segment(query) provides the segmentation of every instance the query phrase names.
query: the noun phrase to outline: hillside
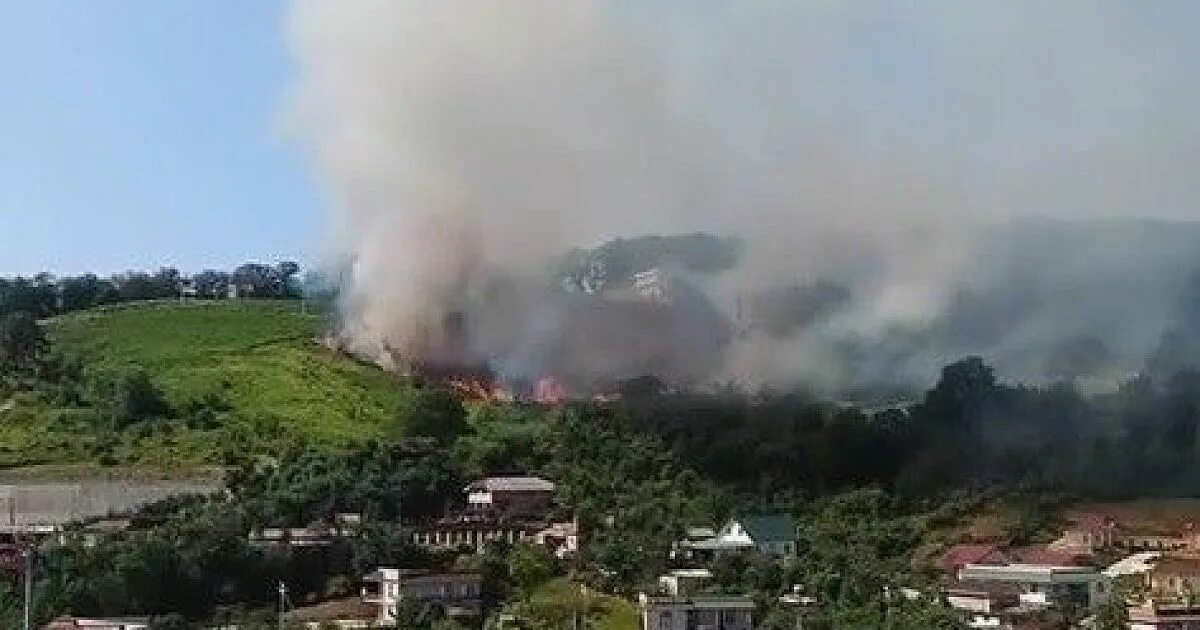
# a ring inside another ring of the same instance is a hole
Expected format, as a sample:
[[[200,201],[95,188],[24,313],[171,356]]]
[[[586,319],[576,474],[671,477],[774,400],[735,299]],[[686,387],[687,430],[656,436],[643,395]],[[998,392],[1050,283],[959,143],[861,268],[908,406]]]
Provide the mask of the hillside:
[[[226,446],[262,446],[276,440],[297,439],[316,446],[345,446],[377,435],[393,414],[402,391],[390,376],[377,369],[327,351],[312,341],[322,325],[322,316],[301,312],[298,301],[244,301],[232,302],[152,302],[96,309],[63,315],[45,322],[54,349],[80,360],[89,386],[98,388],[129,369],[143,369],[166,396],[178,419],[129,428],[114,437],[89,425],[88,409],[46,400],[45,396],[21,395],[0,405],[0,465],[87,463],[97,461],[155,467],[218,463]],[[211,421],[201,422],[186,417],[202,401],[218,409]]]

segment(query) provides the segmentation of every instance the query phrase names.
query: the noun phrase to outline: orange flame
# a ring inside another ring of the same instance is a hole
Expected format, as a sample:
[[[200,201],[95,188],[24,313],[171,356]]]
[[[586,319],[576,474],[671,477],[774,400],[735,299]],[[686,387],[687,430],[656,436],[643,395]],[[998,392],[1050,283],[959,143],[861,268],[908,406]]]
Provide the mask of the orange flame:
[[[465,375],[458,375],[447,378],[445,382],[452,390],[468,400],[478,402],[510,402],[514,400],[512,392],[500,384],[485,377]]]
[[[535,385],[533,398],[536,403],[544,405],[555,406],[563,404],[569,398],[569,392],[565,386],[552,376],[545,376],[537,381]]]

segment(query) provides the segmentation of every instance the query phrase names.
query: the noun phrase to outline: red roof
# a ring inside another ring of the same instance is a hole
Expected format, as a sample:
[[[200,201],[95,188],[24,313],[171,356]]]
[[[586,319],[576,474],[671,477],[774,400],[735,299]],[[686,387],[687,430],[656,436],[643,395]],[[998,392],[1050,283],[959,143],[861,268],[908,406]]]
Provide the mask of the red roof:
[[[1100,532],[1112,529],[1115,525],[1114,519],[1106,514],[1098,512],[1078,512],[1070,516],[1071,524],[1071,529],[1092,532]]]
[[[1054,566],[1087,566],[1091,563],[1088,555],[1075,552],[1053,549],[1044,545],[1032,545],[1028,546],[1009,549],[1008,554],[1014,563]]]
[[[942,556],[938,563],[939,567],[948,574],[956,574],[959,569],[968,564],[1004,564],[1008,559],[1000,544],[960,544],[951,546]]]

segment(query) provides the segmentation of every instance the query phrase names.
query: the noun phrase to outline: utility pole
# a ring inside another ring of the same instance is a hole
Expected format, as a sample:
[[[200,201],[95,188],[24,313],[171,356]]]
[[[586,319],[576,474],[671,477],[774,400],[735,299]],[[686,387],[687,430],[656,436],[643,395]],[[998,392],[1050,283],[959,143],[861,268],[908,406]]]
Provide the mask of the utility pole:
[[[284,630],[285,626],[285,618],[287,595],[287,588],[284,582],[280,581],[277,588],[279,596],[278,630]]]
[[[24,630],[32,630],[32,595],[33,591],[32,587],[33,579],[33,548],[31,544],[27,544],[23,551],[24,561]]]

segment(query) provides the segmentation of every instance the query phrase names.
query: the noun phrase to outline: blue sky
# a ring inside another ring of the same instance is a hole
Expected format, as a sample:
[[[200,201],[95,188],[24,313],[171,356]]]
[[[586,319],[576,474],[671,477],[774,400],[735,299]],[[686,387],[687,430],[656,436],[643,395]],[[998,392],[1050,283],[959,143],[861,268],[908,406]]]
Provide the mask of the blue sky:
[[[187,271],[230,266],[249,259],[303,258],[319,244],[320,202],[302,149],[279,131],[279,110],[294,67],[283,39],[285,2],[270,0],[105,0],[89,2],[54,0],[8,0],[0,5],[0,226],[0,276],[46,269],[59,273],[102,272],[173,265]]]

